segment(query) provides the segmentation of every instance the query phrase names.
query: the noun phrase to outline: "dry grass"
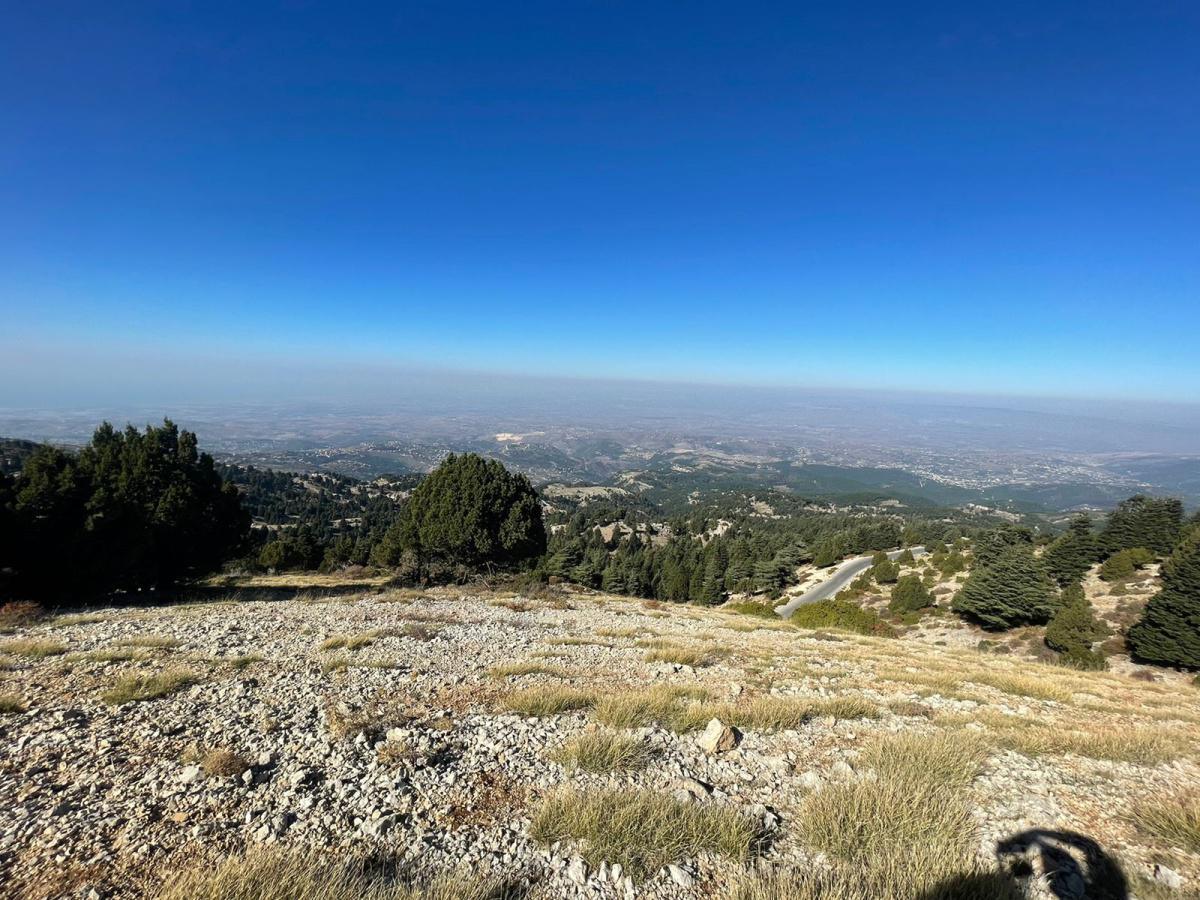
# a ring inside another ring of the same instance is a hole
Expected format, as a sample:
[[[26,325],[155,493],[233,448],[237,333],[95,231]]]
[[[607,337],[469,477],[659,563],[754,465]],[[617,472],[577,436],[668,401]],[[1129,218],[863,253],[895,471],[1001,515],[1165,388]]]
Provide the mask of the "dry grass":
[[[706,700],[710,692],[701,688],[687,688],[671,686],[655,686],[641,690],[607,695],[596,704],[595,717],[598,722],[617,728],[630,728],[643,727],[655,724],[669,724],[676,721],[688,700]]]
[[[214,749],[205,753],[200,760],[200,768],[209,776],[240,776],[251,767],[248,762],[234,752],[224,749]]]
[[[142,635],[124,639],[114,642],[113,646],[149,649],[170,649],[179,646],[180,640],[166,635]]]
[[[117,705],[129,702],[140,702],[161,698],[196,683],[200,680],[196,673],[185,670],[170,670],[150,675],[134,674],[120,678],[110,690],[103,693],[102,700],[111,705]]]
[[[48,624],[49,627],[66,627],[79,625],[94,624],[106,621],[106,616],[100,614],[86,613],[80,613],[76,614],[65,614],[54,617]]]
[[[607,648],[613,646],[609,643],[586,638],[572,637],[559,637],[547,639],[544,643],[554,646],[593,646]]]
[[[504,707],[525,716],[543,717],[570,711],[589,708],[595,704],[596,698],[593,693],[569,687],[537,687],[511,694],[504,699]]]
[[[124,662],[147,659],[151,656],[143,650],[132,648],[102,648],[78,654],[69,654],[64,661],[73,663],[81,661],[105,663]]]
[[[1006,717],[1008,721],[996,729],[996,741],[998,745],[1030,757],[1071,754],[1092,759],[1153,765],[1179,758],[1194,752],[1194,745],[1183,736],[1166,730],[1141,727],[1100,726],[1088,729],[1074,729],[1050,726],[1029,726],[1014,717]]]
[[[777,869],[748,874],[736,879],[718,895],[723,900],[1025,900],[1025,895],[1017,890],[1012,881],[1005,873],[974,871],[922,892],[915,887],[909,890],[899,881],[870,883],[849,867],[840,865],[831,868]],[[1158,900],[1139,891],[1139,900]]]
[[[606,696],[596,704],[595,717],[598,722],[616,728],[633,728],[659,724],[681,733],[702,729],[713,717],[744,730],[772,731],[794,729],[815,718],[826,716],[841,719],[875,718],[880,710],[873,704],[856,696],[836,697],[824,700],[763,696],[733,703],[711,703],[706,689],[669,686],[656,686],[647,689]]]
[[[596,633],[599,637],[620,638],[635,638],[642,634],[646,633],[646,629],[635,627],[622,627],[620,628],[606,628],[598,629]]]
[[[19,713],[25,711],[25,706],[20,697],[13,694],[0,694],[0,715]]]
[[[530,835],[544,844],[570,840],[576,843],[579,851],[594,867],[603,861],[620,864],[634,879],[641,879],[669,863],[708,852],[744,862],[759,847],[760,830],[752,818],[732,808],[717,803],[691,804],[654,791],[588,790],[562,788],[546,796],[533,813]]]
[[[545,675],[555,677],[565,677],[568,673],[561,668],[530,661],[522,661],[499,664],[488,669],[489,676],[499,679],[533,675]]]
[[[20,657],[32,659],[41,659],[64,654],[67,649],[67,645],[61,642],[42,639],[16,639],[4,642],[0,647],[0,652]]]
[[[1069,703],[1072,698],[1072,691],[1045,678],[1027,675],[1000,673],[974,673],[969,676],[971,682],[990,686],[1007,694],[1043,700],[1051,700],[1061,703]]]
[[[568,768],[597,773],[628,772],[643,769],[649,758],[648,748],[641,739],[610,731],[599,730],[585,733],[569,741],[552,755],[553,759]]]
[[[325,725],[331,736],[340,740],[352,739],[361,734],[371,737],[384,733],[388,729],[405,723],[410,719],[397,702],[383,695],[357,708],[341,702],[326,701],[325,712]]]
[[[257,662],[261,662],[265,659],[261,654],[255,653],[251,653],[225,658],[218,658],[218,662],[227,663],[235,669],[240,671]]]
[[[646,662],[655,663],[669,663],[699,668],[708,665],[714,661],[712,656],[704,650],[681,648],[658,649],[647,653],[644,658]]]
[[[306,853],[275,850],[263,850],[227,859],[218,866],[200,866],[179,876],[172,875],[160,894],[160,900],[514,900],[519,895],[500,881],[478,879],[469,875],[445,875],[421,882],[409,878],[397,867],[379,865],[377,861],[358,861],[326,856],[310,851]]]
[[[369,646],[385,635],[381,629],[376,629],[370,631],[353,634],[338,634],[331,636],[322,642],[320,649],[324,651],[339,649],[356,650]]]
[[[1200,853],[1200,795],[1192,794],[1165,799],[1146,800],[1134,805],[1129,814],[1129,819],[1140,832],[1191,853]]]
[[[534,604],[513,598],[502,599],[489,601],[489,605],[496,607],[504,608],[514,612],[521,613],[527,612],[535,608]]]
[[[798,832],[810,847],[828,853],[845,872],[854,872],[873,898],[905,898],[917,896],[976,871],[977,826],[970,812],[969,789],[985,758],[984,744],[968,735],[940,733],[931,736],[907,735],[888,738],[868,746],[861,763],[872,770],[873,777],[828,785],[807,798],[797,823]]]

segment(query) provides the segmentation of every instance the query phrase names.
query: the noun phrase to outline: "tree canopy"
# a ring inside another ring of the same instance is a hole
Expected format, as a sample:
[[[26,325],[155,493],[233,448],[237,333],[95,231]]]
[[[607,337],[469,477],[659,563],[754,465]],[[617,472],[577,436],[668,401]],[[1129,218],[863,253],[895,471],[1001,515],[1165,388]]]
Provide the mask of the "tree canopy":
[[[1110,515],[1101,536],[1101,541],[1105,550],[1109,554],[1122,550],[1143,547],[1160,554],[1170,553],[1182,535],[1184,518],[1183,504],[1178,498],[1164,498],[1136,495],[1120,503]]]
[[[1045,623],[1058,608],[1057,592],[1041,561],[1035,558],[1031,544],[1021,542],[1009,546],[994,557],[991,564],[975,568],[953,601],[954,611],[976,621],[986,628],[1005,629],[1021,625]]]
[[[547,540],[539,497],[525,475],[510,473],[501,463],[472,454],[451,454],[414,489],[402,517],[385,541],[396,547],[414,552],[423,558],[436,558],[451,563],[474,567],[489,564],[508,566],[538,557],[545,552]]]
[[[1195,529],[1165,562],[1162,569],[1162,588],[1149,602],[1140,621],[1130,629],[1127,639],[1137,658],[1150,662],[1189,668],[1200,668],[1200,529]]]
[[[220,477],[209,454],[199,453],[196,436],[165,419],[163,425],[140,432],[131,426],[120,432],[105,422],[78,454],[42,445],[26,461],[19,479],[0,492],[14,536],[0,550],[8,559],[0,567],[12,572],[6,591],[39,600],[86,599],[116,591],[166,587],[182,577],[211,572],[243,544],[250,524],[235,488]]]

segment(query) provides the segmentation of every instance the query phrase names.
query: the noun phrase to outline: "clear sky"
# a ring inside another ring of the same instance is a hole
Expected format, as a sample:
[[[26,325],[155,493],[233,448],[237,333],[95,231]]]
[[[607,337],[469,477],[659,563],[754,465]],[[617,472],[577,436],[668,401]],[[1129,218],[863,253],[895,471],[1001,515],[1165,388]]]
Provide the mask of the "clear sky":
[[[194,365],[198,381],[237,388],[247,359],[292,370],[303,362],[731,382],[1196,399],[1200,392],[1200,11],[1196,2],[814,3],[519,2],[515,3],[6,2],[0,8],[0,403],[46,402],[48,383],[62,400],[105,384],[106,369]]]

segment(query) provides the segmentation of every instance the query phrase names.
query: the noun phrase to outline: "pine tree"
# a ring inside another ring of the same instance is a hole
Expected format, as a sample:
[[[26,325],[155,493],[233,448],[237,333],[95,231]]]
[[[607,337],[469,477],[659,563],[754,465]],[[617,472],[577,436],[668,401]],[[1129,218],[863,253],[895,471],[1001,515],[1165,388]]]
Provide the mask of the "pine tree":
[[[1183,527],[1183,507],[1181,501],[1175,498],[1157,498],[1144,495],[1137,495],[1120,503],[1110,515],[1101,536],[1101,541],[1106,552],[1110,554],[1125,549],[1144,547],[1161,554],[1169,554],[1182,535]]]
[[[405,520],[399,525],[404,545],[422,554],[469,566],[489,564],[512,565],[534,558],[545,552],[547,541],[539,498],[525,475],[509,473],[501,463],[472,454],[451,454],[415,488],[407,506]]]
[[[1200,668],[1200,531],[1193,531],[1164,563],[1162,571],[1162,588],[1149,602],[1140,621],[1129,630],[1127,640],[1137,658],[1150,662],[1193,669]]]
[[[1061,653],[1060,662],[1077,668],[1098,669],[1105,667],[1103,654],[1092,651],[1092,644],[1108,635],[1108,629],[1097,620],[1080,584],[1076,582],[1063,590],[1059,609],[1047,624],[1044,639],[1047,646]]]
[[[1046,550],[1043,557],[1048,570],[1060,586],[1065,587],[1079,580],[1099,558],[1099,546],[1092,532],[1090,517],[1085,514],[1073,518],[1067,532],[1054,541]]]
[[[951,605],[954,611],[981,624],[984,628],[1005,629],[1020,625],[1045,623],[1054,613],[1058,605],[1057,593],[1053,583],[1040,561],[1034,557],[1031,544],[1019,543],[1008,547],[996,556],[992,564],[974,569]]]
[[[976,539],[973,553],[974,561],[977,566],[990,566],[1007,550],[1015,546],[1033,545],[1033,533],[1028,527],[1007,525],[983,532]]]

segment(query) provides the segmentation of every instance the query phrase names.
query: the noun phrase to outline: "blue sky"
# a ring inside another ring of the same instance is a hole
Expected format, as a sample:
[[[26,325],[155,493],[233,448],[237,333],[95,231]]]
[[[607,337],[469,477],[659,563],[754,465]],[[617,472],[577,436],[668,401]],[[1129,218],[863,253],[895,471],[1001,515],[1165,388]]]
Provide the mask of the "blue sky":
[[[95,394],[107,365],[159,367],[164,356],[194,367],[197,383],[238,389],[246,359],[287,372],[314,358],[326,366],[365,365],[699,381],[1195,399],[1200,390],[1200,8],[1193,3],[818,4],[690,3],[51,3],[3,4],[0,37],[0,404],[27,405]],[[31,371],[54,372],[38,391]]]

